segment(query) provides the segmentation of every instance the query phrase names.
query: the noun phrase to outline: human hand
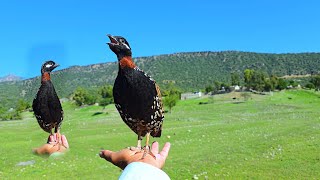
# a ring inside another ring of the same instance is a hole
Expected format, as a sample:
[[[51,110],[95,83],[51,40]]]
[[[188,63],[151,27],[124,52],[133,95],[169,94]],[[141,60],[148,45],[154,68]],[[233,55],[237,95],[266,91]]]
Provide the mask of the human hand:
[[[129,164],[133,162],[143,162],[154,166],[160,169],[164,166],[167,157],[171,146],[169,142],[165,143],[165,144],[161,152],[159,154],[159,146],[158,142],[154,142],[151,147],[151,151],[155,156],[155,158],[149,154],[145,154],[147,155],[143,158],[142,159],[143,154],[143,150],[131,150],[130,148],[126,148],[121,150],[117,152],[115,152],[108,150],[103,150],[99,153],[100,157],[105,159],[110,162],[122,169],[123,169]]]
[[[38,148],[33,149],[33,153],[40,155],[46,155],[44,154],[50,155],[53,153],[57,152],[61,152],[62,153],[68,150],[69,149],[69,145],[67,140],[65,136],[66,135],[59,135],[56,133],[52,134],[54,135],[49,135],[48,139],[48,143]]]

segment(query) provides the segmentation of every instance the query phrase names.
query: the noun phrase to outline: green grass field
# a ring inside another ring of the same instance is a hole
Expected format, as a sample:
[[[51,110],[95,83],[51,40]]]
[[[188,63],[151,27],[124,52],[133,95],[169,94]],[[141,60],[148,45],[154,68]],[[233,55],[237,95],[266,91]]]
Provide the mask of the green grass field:
[[[320,172],[320,94],[309,91],[297,91],[293,90],[273,93],[273,95],[251,95],[251,99],[245,102],[239,93],[234,93],[214,96],[213,100],[199,99],[179,101],[171,113],[166,113],[162,137],[155,139],[162,145],[169,140],[172,145],[164,170],[172,179],[192,179],[196,177],[200,179],[319,179]],[[69,153],[59,159],[44,158],[32,154],[31,149],[39,146],[46,142],[47,134],[41,130],[32,114],[28,112],[23,114],[24,120],[0,122],[0,155],[0,179],[50,179],[54,178],[63,179],[116,179],[121,173],[120,169],[102,159],[98,155],[100,149],[118,150],[131,145],[136,145],[137,136],[123,123],[113,104],[106,107],[107,113],[99,114],[103,109],[97,106],[78,108],[69,103],[64,103],[65,118],[61,132],[67,136],[71,148]],[[19,166],[18,162],[34,161],[33,165]],[[207,104],[199,105],[199,102],[211,102]]]

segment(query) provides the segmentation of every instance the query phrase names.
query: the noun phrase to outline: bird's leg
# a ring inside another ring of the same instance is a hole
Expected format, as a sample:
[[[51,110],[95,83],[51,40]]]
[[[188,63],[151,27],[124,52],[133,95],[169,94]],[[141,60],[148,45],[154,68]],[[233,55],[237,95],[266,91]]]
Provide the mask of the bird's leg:
[[[146,135],[146,146],[142,149],[144,150],[143,157],[140,159],[144,159],[147,154],[149,154],[154,158],[156,159],[155,155],[154,155],[150,149],[149,143],[150,133],[149,131]]]
[[[141,146],[142,148],[141,144],[142,138],[139,134],[138,137],[138,139],[137,148],[141,150]]]
[[[129,150],[135,151],[136,150],[141,151],[142,147],[141,149],[141,143],[142,139],[141,135],[138,135],[138,140],[137,147],[132,147],[134,146],[128,147],[131,149]]]

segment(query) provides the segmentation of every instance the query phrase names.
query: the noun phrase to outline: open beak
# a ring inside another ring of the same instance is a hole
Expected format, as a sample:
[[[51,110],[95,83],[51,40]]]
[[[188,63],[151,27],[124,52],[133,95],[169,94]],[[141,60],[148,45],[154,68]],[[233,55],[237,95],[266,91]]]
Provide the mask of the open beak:
[[[109,45],[119,45],[119,43],[116,39],[116,37],[115,39],[112,35],[108,34],[107,36],[108,36],[111,42],[106,43]]]

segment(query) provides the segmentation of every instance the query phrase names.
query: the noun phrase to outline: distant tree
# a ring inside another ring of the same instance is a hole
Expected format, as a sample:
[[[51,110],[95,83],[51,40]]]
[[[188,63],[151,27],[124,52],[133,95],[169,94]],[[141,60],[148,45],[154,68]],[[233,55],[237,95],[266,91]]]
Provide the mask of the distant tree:
[[[99,102],[99,106],[102,106],[103,108],[104,110],[106,106],[112,103],[112,102],[111,98],[101,98]]]
[[[273,91],[274,89],[274,87],[270,79],[265,79],[264,82],[264,91]]]
[[[205,87],[205,93],[207,94],[213,91],[213,86],[209,85]]]
[[[278,83],[277,88],[278,90],[282,90],[287,88],[287,83],[284,79],[280,78],[279,77],[278,81],[277,85]]]
[[[19,113],[20,112],[24,111],[30,108],[31,107],[29,103],[26,101],[22,99],[19,99],[17,103],[16,109]]]
[[[179,99],[180,99],[181,95],[181,91],[178,90],[173,84],[169,84],[169,85],[165,91],[165,96],[163,100],[164,105],[169,108],[169,112],[171,113],[172,109],[176,104]]]
[[[320,74],[315,76],[309,81],[314,85],[315,89],[315,90],[319,91],[320,89]]]
[[[270,82],[272,86],[271,85],[272,88],[271,89],[272,91],[275,90],[275,89],[278,85],[278,77],[275,75],[271,75],[270,78]]]
[[[2,121],[15,120],[20,120],[22,119],[21,114],[19,111],[11,109],[11,110],[6,111],[6,110],[1,108],[0,120]]]
[[[218,81],[214,81],[214,85],[213,90],[216,94],[220,89],[221,91],[221,85],[222,83]]]
[[[290,80],[289,83],[289,85],[293,87],[297,87],[298,85],[298,83],[296,81],[292,80]]]
[[[84,104],[85,104],[85,100],[87,93],[87,92],[84,88],[80,87],[78,87],[74,92],[72,96],[72,99],[75,101],[76,105],[81,106]]]
[[[5,113],[5,111],[6,111],[4,107],[0,104],[0,115]]]
[[[253,71],[252,73],[250,82],[251,86],[254,90],[261,91],[264,89],[266,76],[265,75],[263,72],[259,71]]]
[[[221,85],[221,90],[223,88],[226,92],[230,92],[231,91],[230,86],[229,84],[225,83],[221,83],[220,87]]]
[[[93,92],[90,92],[86,91],[84,99],[85,99],[84,104],[91,105],[95,104],[97,101],[97,94]]]
[[[113,87],[109,85],[105,85],[103,86],[99,89],[98,93],[100,96],[100,98],[99,105],[103,107],[104,110],[106,108],[104,107],[112,103],[113,101]]]
[[[305,86],[306,88],[311,89],[315,89],[315,87],[313,83],[307,83]]]
[[[103,98],[112,98],[113,96],[113,87],[110,85],[105,85],[101,87],[100,88],[98,92],[99,95]]]
[[[179,99],[179,96],[176,94],[169,94],[168,96],[164,97],[163,102],[164,100],[164,105],[169,108],[169,111],[171,114],[172,110],[172,109],[176,104]]]
[[[232,74],[231,72],[231,84],[232,86],[239,85],[240,85],[240,75],[237,73],[233,72]]]
[[[15,110],[11,111],[11,112],[7,114],[7,120],[21,120],[22,119],[21,114],[19,111]]]
[[[171,82],[169,83],[162,89],[161,88],[161,92],[164,97],[170,95],[174,94],[178,95],[179,99],[181,95],[181,90],[177,88],[174,84],[174,83]]]
[[[245,69],[244,72],[244,79],[245,85],[247,88],[248,89],[252,88],[252,79],[254,72],[254,70],[249,69]]]
[[[6,111],[6,110],[0,103],[0,120],[4,120],[4,115]]]

